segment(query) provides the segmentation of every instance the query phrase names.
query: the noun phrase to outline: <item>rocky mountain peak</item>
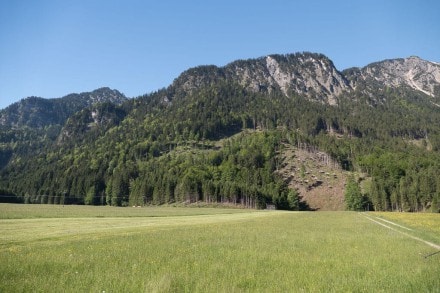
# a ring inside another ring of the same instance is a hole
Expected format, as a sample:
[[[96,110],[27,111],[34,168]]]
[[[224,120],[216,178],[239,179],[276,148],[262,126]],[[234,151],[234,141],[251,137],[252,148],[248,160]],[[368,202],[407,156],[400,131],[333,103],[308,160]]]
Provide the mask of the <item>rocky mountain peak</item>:
[[[75,101],[81,103],[85,106],[92,105],[98,103],[108,102],[116,104],[120,104],[127,100],[126,96],[115,89],[111,89],[107,87],[103,87],[97,89],[90,92],[76,93],[70,94],[61,98],[52,100],[59,100],[64,102],[68,102]]]
[[[277,55],[270,55],[254,59],[235,61],[223,67],[209,66],[201,66],[186,71],[174,81],[172,87],[178,89],[182,92],[190,93],[196,89],[222,80],[228,82],[237,82],[247,89],[254,92],[266,92],[281,91],[285,96],[301,95],[313,100],[332,105],[337,104],[337,96],[345,91],[350,90],[350,85],[343,75],[336,69],[331,60],[322,54],[306,53],[295,53],[297,54]]]
[[[394,87],[407,86],[417,91],[423,92],[423,93],[432,97],[440,96],[440,64],[424,60],[416,56],[411,56],[407,58],[393,59],[373,63],[361,69],[359,73],[354,74],[358,76],[352,80],[352,86],[356,87],[359,80],[381,82],[384,86]]]
[[[300,54],[291,56],[275,56],[279,58],[269,56],[266,57],[266,66],[272,78],[287,97],[289,92],[293,92],[300,95],[304,95],[313,100],[317,100],[334,106],[337,102],[336,98],[344,91],[350,90],[350,86],[345,78],[335,67],[332,61],[323,55],[315,54]],[[297,59],[292,62],[291,57]]]

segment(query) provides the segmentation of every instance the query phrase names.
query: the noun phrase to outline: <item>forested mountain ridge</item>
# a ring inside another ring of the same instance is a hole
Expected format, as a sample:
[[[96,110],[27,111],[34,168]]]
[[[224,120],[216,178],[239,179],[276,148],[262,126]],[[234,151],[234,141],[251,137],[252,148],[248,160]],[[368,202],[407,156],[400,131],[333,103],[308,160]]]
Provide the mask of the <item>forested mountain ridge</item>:
[[[120,104],[128,99],[122,94],[119,91],[104,87],[90,92],[86,92],[78,94],[75,93],[67,95],[61,98],[50,99],[46,99],[38,97],[29,97],[15,103],[0,111],[0,126],[11,128],[19,128],[25,126],[33,128],[39,128],[55,124],[63,125],[67,119],[73,114],[87,107],[97,103],[109,102],[116,104]]]
[[[253,92],[265,92],[280,91],[287,96],[300,95],[316,101],[331,105],[337,104],[338,97],[343,93],[352,93],[357,90],[374,97],[375,93],[387,87],[393,88],[408,87],[432,97],[434,102],[440,103],[440,64],[424,60],[418,57],[413,56],[405,58],[386,60],[370,64],[362,68],[354,68],[338,71],[331,60],[322,54],[310,53],[297,53],[282,55],[270,55],[254,59],[235,61],[223,67],[212,66],[201,66],[189,69],[180,75],[171,86],[177,93],[190,92],[195,89],[221,81],[236,82]]]
[[[309,99],[318,101],[332,105],[336,104],[336,98],[343,92],[350,89],[348,82],[345,78],[334,66],[332,61],[322,54],[306,53],[295,53],[297,54],[277,55],[271,55],[257,59],[241,60],[233,62],[223,67],[209,66],[202,66],[188,70],[182,74],[176,79],[171,87],[176,89],[177,93],[182,90],[188,92],[195,88],[199,88],[222,80],[228,82],[236,82],[248,90],[253,92],[268,93],[275,91],[280,91],[287,96],[299,95],[308,97]]]
[[[117,125],[125,118],[126,114],[125,110],[121,107],[110,102],[103,103],[97,103],[83,109],[73,114],[66,122],[58,138],[58,143],[62,144],[70,141],[81,142],[88,136],[93,136],[95,137],[112,127]]]
[[[0,189],[11,198],[23,202],[133,205],[194,202],[239,204],[250,208],[261,208],[269,204],[286,209],[307,208],[307,203],[300,198],[311,198],[301,194],[317,186],[318,174],[297,177],[296,185],[289,185],[288,178],[281,176],[286,159],[299,159],[280,155],[289,150],[315,149],[339,165],[336,177],[362,186],[362,197],[350,197],[348,209],[400,210],[413,211],[427,210],[438,211],[440,187],[440,107],[436,106],[438,98],[437,65],[417,58],[411,61],[389,60],[359,68],[337,71],[330,59],[321,54],[299,53],[286,55],[272,55],[255,59],[235,61],[223,67],[201,66],[184,71],[168,88],[126,101],[119,105],[101,103],[80,109],[68,117],[62,125],[31,129],[18,127],[13,131],[6,129],[0,133]],[[318,188],[341,186],[332,175],[333,171],[322,169],[331,176]],[[308,179],[307,188],[294,188],[303,181]],[[302,165],[288,165],[300,170]],[[398,82],[387,78],[392,75]]]

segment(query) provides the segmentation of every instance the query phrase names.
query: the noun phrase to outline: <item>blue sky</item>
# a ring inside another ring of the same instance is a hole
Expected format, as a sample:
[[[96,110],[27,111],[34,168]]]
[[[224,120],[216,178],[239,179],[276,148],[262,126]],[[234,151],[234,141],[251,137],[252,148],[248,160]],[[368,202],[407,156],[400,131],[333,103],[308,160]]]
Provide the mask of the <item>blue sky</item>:
[[[339,1],[310,0],[300,1],[225,0],[221,1],[121,0],[77,0],[73,1],[43,0],[0,0],[0,109],[27,96],[40,96],[46,98],[60,97],[73,92],[83,92],[106,86],[118,89],[130,98],[168,86],[183,71],[191,67],[208,64],[222,66],[236,59],[254,58],[275,53],[283,54],[304,51],[323,53],[333,60],[339,70],[355,66],[360,67],[379,60],[416,55],[427,60],[440,62],[440,0],[407,1],[403,0]]]

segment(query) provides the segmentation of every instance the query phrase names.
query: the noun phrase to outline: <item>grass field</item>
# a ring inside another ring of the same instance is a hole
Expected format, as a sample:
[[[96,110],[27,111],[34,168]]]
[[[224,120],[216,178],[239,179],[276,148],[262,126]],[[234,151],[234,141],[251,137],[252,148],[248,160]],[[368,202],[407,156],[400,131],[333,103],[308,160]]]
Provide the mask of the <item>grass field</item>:
[[[89,218],[112,217],[157,217],[180,216],[213,214],[248,213],[252,211],[248,210],[235,208],[226,209],[210,208],[203,208],[193,207],[191,208],[183,207],[163,206],[159,207],[153,206],[146,208],[134,207],[125,208],[121,207],[72,205],[68,206],[58,205],[33,205],[11,204],[0,204],[0,219],[14,219],[37,218]]]
[[[125,208],[54,206],[0,205],[0,292],[373,292],[440,292],[440,254],[428,256],[437,250],[406,235],[378,225],[366,218],[363,214],[347,212],[300,212],[258,211],[186,208]],[[371,217],[383,218],[411,228],[404,233],[427,237],[432,241],[439,238],[440,215],[436,214],[426,221],[425,214],[398,214],[402,219],[394,219],[392,214],[371,213]],[[410,219],[408,225],[405,215]]]

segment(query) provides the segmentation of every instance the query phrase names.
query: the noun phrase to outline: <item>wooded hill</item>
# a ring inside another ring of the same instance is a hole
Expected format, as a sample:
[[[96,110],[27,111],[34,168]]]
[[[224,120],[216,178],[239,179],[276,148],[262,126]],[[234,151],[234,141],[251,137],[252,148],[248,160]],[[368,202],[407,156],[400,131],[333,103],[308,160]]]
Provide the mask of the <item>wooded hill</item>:
[[[268,203],[282,209],[307,209],[308,205],[304,198],[305,189],[296,188],[281,171],[287,157],[281,156],[286,149],[312,148],[329,156],[348,177],[347,209],[425,211],[439,212],[440,186],[440,66],[414,57],[380,62],[368,66],[339,72],[328,58],[320,54],[299,53],[288,55],[273,55],[256,59],[236,61],[224,67],[202,66],[185,71],[167,88],[135,98],[118,102],[102,99],[97,103],[84,106],[64,119],[35,124],[10,122],[14,109],[22,107],[27,99],[0,111],[0,178],[1,200],[31,203],[121,205],[134,205],[180,203],[225,203],[253,208],[265,208]],[[54,117],[62,116],[57,108],[51,107]],[[42,105],[40,111],[44,117],[49,110]],[[351,192],[357,185],[362,192]],[[13,121],[28,121],[24,118]]]

